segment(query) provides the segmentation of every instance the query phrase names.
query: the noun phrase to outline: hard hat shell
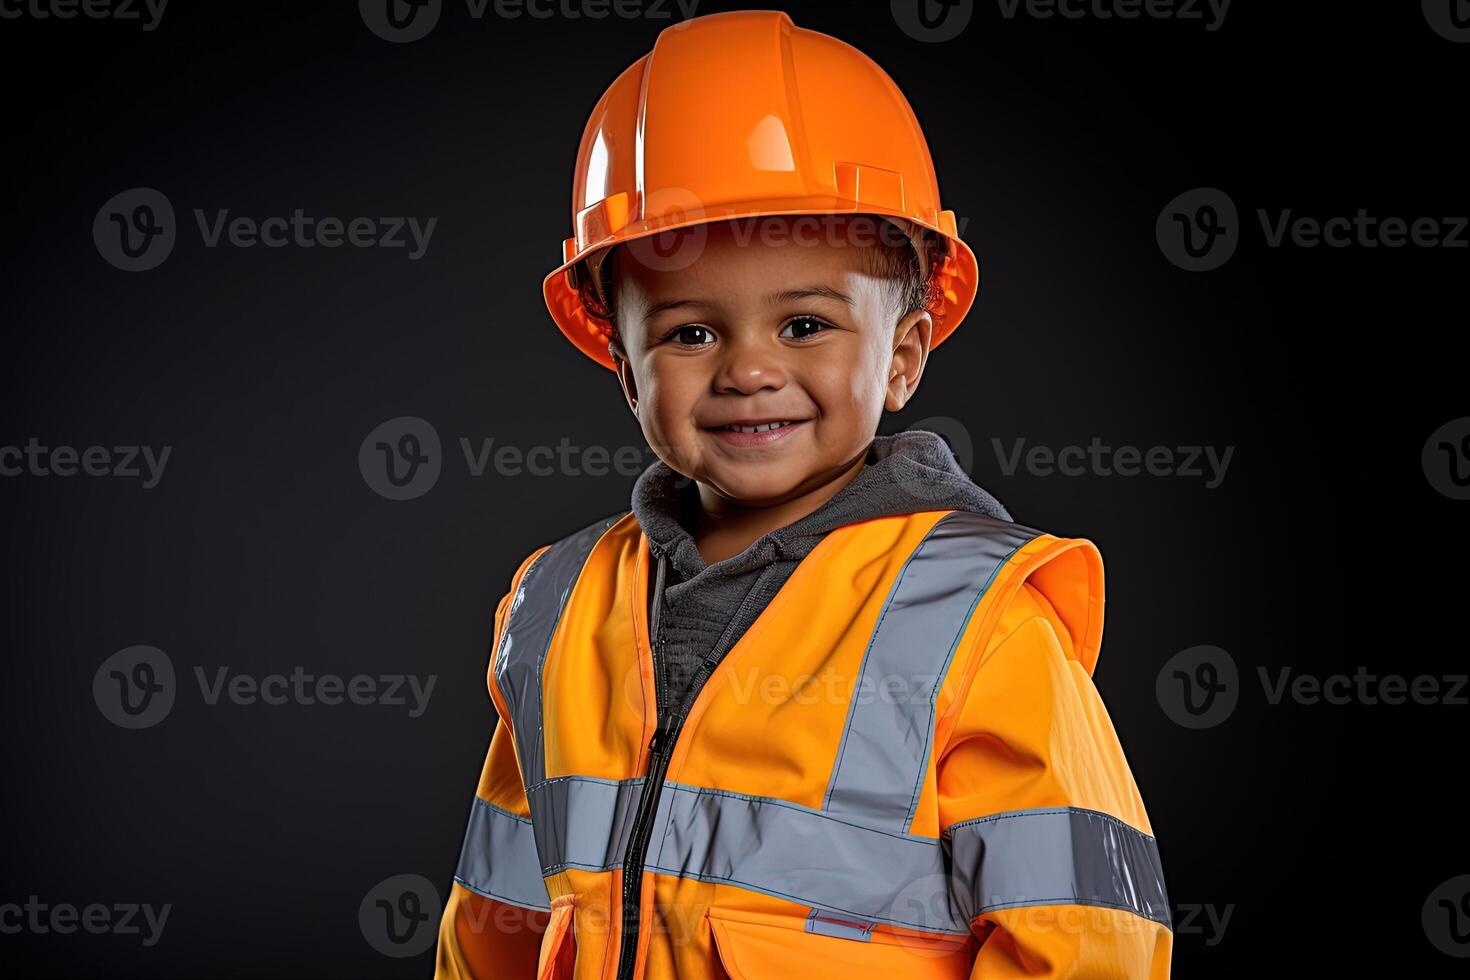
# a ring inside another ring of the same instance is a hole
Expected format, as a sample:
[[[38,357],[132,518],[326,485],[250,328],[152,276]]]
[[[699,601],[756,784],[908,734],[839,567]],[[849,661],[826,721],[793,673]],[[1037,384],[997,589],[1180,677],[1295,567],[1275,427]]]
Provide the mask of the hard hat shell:
[[[577,288],[579,264],[593,253],[669,231],[730,219],[771,215],[870,214],[905,219],[947,238],[949,255],[935,272],[939,297],[930,344],[935,348],[955,330],[972,304],[978,285],[978,260],[957,233],[954,211],[940,209],[937,179],[928,146],[911,107],[893,80],[863,52],[829,35],[796,27],[785,11],[745,10],[700,16],[662,30],[651,51],[621,73],[595,105],[582,135],[573,180],[573,237],[564,240],[563,261],[542,283],[547,307],[562,333],[582,352],[612,371],[607,324],[588,315]]]

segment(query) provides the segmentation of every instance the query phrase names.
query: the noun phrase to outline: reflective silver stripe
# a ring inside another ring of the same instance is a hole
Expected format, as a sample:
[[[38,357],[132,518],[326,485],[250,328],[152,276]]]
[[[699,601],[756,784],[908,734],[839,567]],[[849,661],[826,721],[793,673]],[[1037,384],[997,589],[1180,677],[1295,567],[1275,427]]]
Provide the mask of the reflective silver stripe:
[[[915,549],[900,572],[881,611],[862,664],[824,800],[822,810],[877,828],[901,832],[910,825],[930,752],[936,694],[970,616],[1006,559],[1041,531],[973,513],[956,511],[941,517]]]
[[[947,914],[950,901],[941,840],[866,829],[790,802],[664,782],[650,837],[646,870],[725,883],[815,906],[821,917],[807,929],[833,935],[867,933],[874,922],[883,921],[957,933],[967,933],[967,925]],[[530,789],[542,875],[549,875],[568,867],[601,872],[621,866],[644,777],[616,780],[587,777],[554,777]],[[846,934],[828,920],[835,919],[846,926]]]
[[[661,791],[645,867],[649,871],[745,888],[812,907],[807,930],[861,939],[878,921],[938,933],[967,934],[970,921],[987,911],[1018,906],[1068,904],[1123,909],[1173,928],[1155,839],[1108,815],[1078,807],[1012,811],[954,824],[941,839],[875,830],[784,800],[666,782]],[[531,789],[537,819],[534,842],[527,827],[515,851],[528,856],[537,842],[545,861],[538,869],[519,868],[522,880],[572,867],[601,872],[621,865],[643,777],[617,781],[588,777],[555,777]]]
[[[857,923],[884,922],[934,932],[966,934],[969,926],[953,909],[945,850],[939,839],[893,833],[858,825],[791,802],[666,782],[661,792],[648,851],[647,870],[748,889],[814,907],[831,917]]]
[[[554,543],[531,563],[522,577],[509,610],[500,646],[495,655],[494,668],[497,683],[510,709],[524,786],[534,786],[546,777],[542,721],[542,670],[552,637],[570,591],[595,544],[612,524],[625,516],[626,512],[598,521]]]
[[[944,832],[952,843],[955,899],[964,919],[997,909],[1035,905],[1073,904],[1123,909],[1172,928],[1172,920],[1156,840],[1115,817],[1088,809],[1067,807],[1023,809],[955,823]]]
[[[542,875],[549,875],[568,867],[599,871],[621,866],[644,777],[636,777],[619,781],[592,777],[552,777],[531,788],[528,797],[535,820],[535,839]]]
[[[531,821],[495,806],[477,797],[474,801],[454,878],[463,886],[478,894],[526,908],[549,910],[550,900],[538,863]]]

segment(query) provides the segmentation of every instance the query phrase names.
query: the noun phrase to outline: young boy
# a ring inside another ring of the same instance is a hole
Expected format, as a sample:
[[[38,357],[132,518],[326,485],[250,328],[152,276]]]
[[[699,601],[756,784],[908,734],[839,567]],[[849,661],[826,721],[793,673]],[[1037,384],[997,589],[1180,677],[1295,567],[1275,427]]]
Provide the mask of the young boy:
[[[584,133],[574,184],[574,234],[544,293],[564,335],[616,375],[657,461],[636,480],[631,506],[525,556],[496,612],[488,685],[499,714],[440,930],[437,978],[971,977],[1167,978],[1173,929],[1159,856],[1142,800],[1091,676],[1099,653],[1103,605],[1101,556],[1092,544],[1019,525],[960,469],[941,437],[923,430],[875,437],[882,414],[904,408],[930,354],[955,328],[974,298],[977,265],[939,200],[928,149],[907,102],[886,74],[857,50],[768,10],[701,16],[671,29],[602,96]]]

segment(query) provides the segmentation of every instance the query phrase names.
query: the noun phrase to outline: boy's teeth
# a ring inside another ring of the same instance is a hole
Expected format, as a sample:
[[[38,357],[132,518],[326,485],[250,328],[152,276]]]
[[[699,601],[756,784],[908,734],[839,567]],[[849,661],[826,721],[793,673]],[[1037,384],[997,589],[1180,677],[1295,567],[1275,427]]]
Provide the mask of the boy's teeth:
[[[790,420],[751,426],[735,425],[737,424],[726,425],[722,427],[727,430],[744,432],[745,433],[755,433],[767,431],[772,429],[790,424]]]

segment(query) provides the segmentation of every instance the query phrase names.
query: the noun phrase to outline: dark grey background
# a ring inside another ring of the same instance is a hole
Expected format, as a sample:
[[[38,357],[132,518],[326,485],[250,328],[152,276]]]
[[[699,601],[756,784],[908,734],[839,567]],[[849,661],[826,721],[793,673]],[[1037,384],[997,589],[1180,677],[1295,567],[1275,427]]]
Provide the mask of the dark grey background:
[[[492,612],[518,562],[534,548],[626,505],[633,476],[470,476],[458,441],[645,448],[612,376],[575,353],[545,314],[539,287],[569,231],[570,169],[586,114],[607,83],[648,48],[667,19],[475,19],[450,0],[431,35],[391,45],[367,30],[355,3],[175,3],[152,32],[117,20],[0,19],[0,66],[6,113],[1,445],[172,446],[162,481],[27,475],[2,478],[4,847],[0,902],[173,904],[161,943],[144,948],[136,936],[0,932],[0,971],[13,976],[427,977],[433,956],[383,957],[358,929],[358,903],[385,877],[421,873],[446,892],[494,716],[483,685]],[[971,318],[932,358],[915,404],[884,433],[939,415],[959,420],[974,441],[973,475],[1027,524],[1096,541],[1107,565],[1108,619],[1097,678],[1157,831],[1176,917],[1176,977],[1224,977],[1262,968],[1451,977],[1464,969],[1427,937],[1420,913],[1434,888],[1470,868],[1458,799],[1466,707],[1267,703],[1255,671],[1464,674],[1466,506],[1434,490],[1420,460],[1429,433],[1466,411],[1463,248],[1267,248],[1254,211],[1409,217],[1465,215],[1462,93],[1470,49],[1434,33],[1417,3],[1363,10],[1239,1],[1218,30],[1179,20],[1007,19],[989,2],[956,41],[925,45],[898,30],[885,2],[767,4],[868,51],[905,90],[929,136],[946,204],[964,218],[985,279]],[[427,255],[409,262],[403,249],[204,248],[192,209],[264,218],[301,207],[310,215],[438,217]],[[377,706],[203,704],[193,666],[236,671],[438,675],[427,713]],[[1115,445],[1236,447],[1222,486],[1194,478],[1004,474],[991,438],[1060,447],[1098,438]],[[180,673],[179,701],[160,725],[128,732],[104,719],[90,692],[101,661],[137,643],[164,649]],[[1169,199],[1200,186],[1224,189],[1242,213],[1242,243],[1215,272],[1185,273],[1160,253],[1154,222]],[[359,474],[358,445],[380,423],[405,414],[429,420],[443,441],[443,471],[433,490],[409,502],[384,499]],[[123,273],[101,258],[90,229],[102,203],[133,186],[160,189],[176,209],[180,238],[153,271]],[[1200,643],[1228,650],[1241,672],[1240,704],[1226,722],[1195,732],[1170,721],[1154,692],[1168,658]],[[1216,936],[1200,907],[1231,918]]]

